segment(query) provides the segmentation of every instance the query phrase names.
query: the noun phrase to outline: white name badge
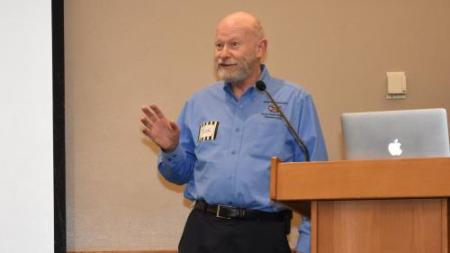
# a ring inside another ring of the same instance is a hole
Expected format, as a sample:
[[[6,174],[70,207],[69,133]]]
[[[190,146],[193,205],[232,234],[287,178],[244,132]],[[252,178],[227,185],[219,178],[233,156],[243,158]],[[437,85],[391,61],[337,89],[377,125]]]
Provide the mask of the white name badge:
[[[208,141],[215,140],[217,135],[219,123],[218,121],[206,121],[208,122],[203,122],[200,126],[199,132],[198,139],[199,142],[204,141]]]

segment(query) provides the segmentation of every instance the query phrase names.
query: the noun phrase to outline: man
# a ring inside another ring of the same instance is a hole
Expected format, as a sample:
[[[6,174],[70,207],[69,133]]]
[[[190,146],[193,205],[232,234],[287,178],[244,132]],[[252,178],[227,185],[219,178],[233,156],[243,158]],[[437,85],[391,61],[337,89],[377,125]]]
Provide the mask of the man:
[[[194,95],[185,105],[178,119],[178,124],[167,119],[157,105],[145,106],[142,109],[145,115],[141,120],[144,126],[143,132],[162,149],[158,165],[161,174],[168,180],[177,184],[187,184],[184,195],[196,203],[187,221],[179,246],[179,253],[289,253],[290,249],[286,237],[291,216],[284,206],[269,199],[269,187],[270,160],[273,155],[284,161],[303,161],[306,156],[284,124],[276,110],[265,95],[254,87],[258,80],[264,81],[267,86],[267,91],[271,93],[302,138],[309,150],[312,160],[327,160],[327,154],[319,123],[311,97],[301,88],[282,80],[271,77],[262,61],[266,54],[267,44],[262,27],[257,19],[249,13],[237,12],[224,17],[217,26],[215,45],[215,65],[217,77],[220,81]],[[309,222],[305,219],[300,226],[300,234],[297,252],[309,252]]]

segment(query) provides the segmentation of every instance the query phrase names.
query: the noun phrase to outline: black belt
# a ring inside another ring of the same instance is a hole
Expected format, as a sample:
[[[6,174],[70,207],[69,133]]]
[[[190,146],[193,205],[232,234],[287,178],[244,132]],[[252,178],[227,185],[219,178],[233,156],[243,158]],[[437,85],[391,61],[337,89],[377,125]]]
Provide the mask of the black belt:
[[[277,212],[267,212],[261,211],[235,207],[224,205],[213,205],[209,204],[202,200],[200,200],[195,202],[194,208],[203,212],[215,215],[217,218],[230,219],[251,219],[265,221],[284,221],[292,219],[292,212],[288,210]]]

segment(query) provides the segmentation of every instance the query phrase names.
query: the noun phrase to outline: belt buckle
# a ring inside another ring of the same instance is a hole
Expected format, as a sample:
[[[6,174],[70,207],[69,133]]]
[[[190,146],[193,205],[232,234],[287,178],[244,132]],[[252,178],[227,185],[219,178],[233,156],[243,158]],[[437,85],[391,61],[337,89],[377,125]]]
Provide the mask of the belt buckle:
[[[230,207],[232,206],[221,205],[217,205],[216,216],[216,218],[227,219],[229,220],[233,218],[229,217],[227,217],[220,215],[221,206],[222,207]]]

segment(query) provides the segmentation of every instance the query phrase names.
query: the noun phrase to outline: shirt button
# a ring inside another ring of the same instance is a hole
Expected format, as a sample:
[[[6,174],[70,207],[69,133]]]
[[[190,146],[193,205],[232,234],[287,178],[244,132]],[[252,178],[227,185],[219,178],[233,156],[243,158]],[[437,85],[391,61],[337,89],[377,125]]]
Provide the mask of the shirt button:
[[[234,155],[236,154],[236,151],[232,151],[231,154]]]

